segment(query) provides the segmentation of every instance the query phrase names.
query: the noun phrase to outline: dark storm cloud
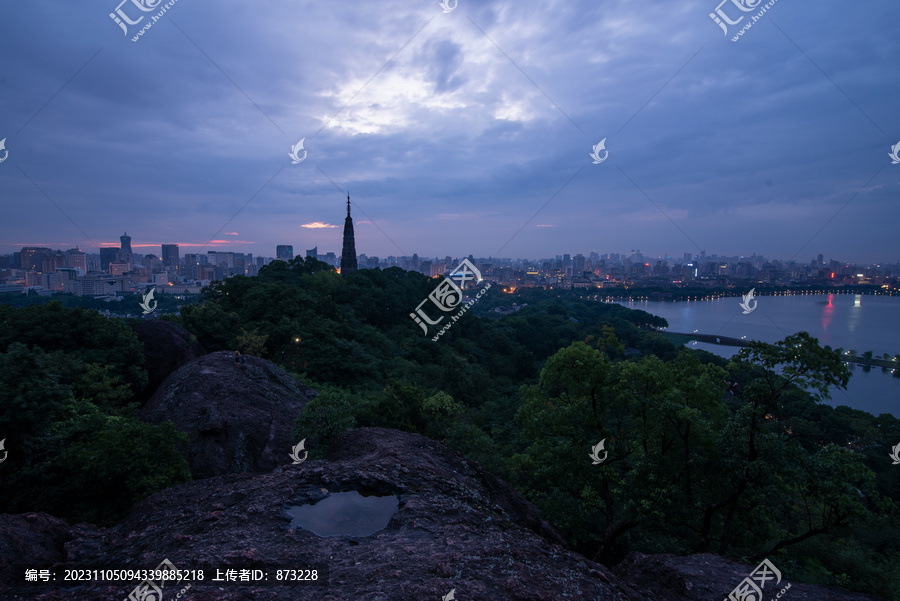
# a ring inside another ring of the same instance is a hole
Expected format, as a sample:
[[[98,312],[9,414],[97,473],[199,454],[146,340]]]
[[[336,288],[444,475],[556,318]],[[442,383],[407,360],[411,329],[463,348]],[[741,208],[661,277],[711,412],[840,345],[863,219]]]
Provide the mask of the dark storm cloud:
[[[301,228],[302,224],[339,222],[348,188],[356,205],[402,248],[423,255],[493,254],[546,204],[501,254],[533,257],[639,248],[646,254],[697,252],[767,255],[805,260],[819,252],[851,261],[899,260],[892,224],[899,220],[900,166],[891,165],[886,153],[900,140],[898,44],[894,30],[900,7],[887,0],[856,6],[829,0],[811,6],[780,0],[735,44],[708,18],[718,2],[467,2],[445,15],[437,3],[208,2],[180,0],[134,44],[108,16],[118,3],[94,0],[86,5],[43,1],[0,7],[0,131],[11,157],[0,166],[0,253],[47,240],[90,248],[129,231],[136,244],[206,244],[223,225],[244,251],[271,256],[278,242],[337,251],[341,241],[333,228]],[[379,229],[363,222],[357,229],[359,252],[383,256],[401,252]],[[605,137],[610,159],[594,166],[587,153]],[[303,137],[308,158],[293,166],[287,152]]]

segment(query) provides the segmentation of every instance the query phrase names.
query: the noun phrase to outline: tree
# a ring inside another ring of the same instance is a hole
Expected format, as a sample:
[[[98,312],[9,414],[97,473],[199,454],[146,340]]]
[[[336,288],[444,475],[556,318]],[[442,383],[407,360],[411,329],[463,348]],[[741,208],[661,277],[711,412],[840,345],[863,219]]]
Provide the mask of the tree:
[[[311,458],[323,458],[330,444],[337,435],[348,429],[355,427],[356,421],[354,414],[355,407],[349,394],[341,389],[333,387],[328,387],[319,391],[319,395],[307,404],[296,419],[292,434],[296,440],[305,439],[309,441],[307,446]]]
[[[134,414],[123,416],[106,414],[87,400],[73,400],[68,403],[66,419],[54,423],[28,445],[29,455],[7,481],[11,498],[7,500],[9,512],[44,511],[74,522],[84,521],[109,526],[117,523],[134,504],[152,493],[190,479],[190,468],[184,456],[176,450],[176,446],[187,442],[187,436],[175,430],[171,422],[155,425],[144,424]]]
[[[718,524],[721,533],[718,553],[725,554],[731,542],[741,502],[744,508],[757,508],[763,505],[763,500],[783,492],[788,475],[796,475],[806,457],[804,452],[797,444],[784,448],[784,434],[763,426],[764,422],[775,419],[774,413],[781,409],[783,396],[790,387],[796,386],[809,391],[816,399],[827,398],[829,385],[845,387],[850,375],[838,352],[821,348],[816,340],[803,331],[772,345],[755,341],[740,351],[732,365],[732,371],[756,374],[736,394],[744,404],[739,407],[719,443],[728,466],[727,475],[718,482],[721,492],[705,502],[699,550],[708,551],[712,541],[714,524]],[[722,516],[719,522],[715,519],[721,512]]]

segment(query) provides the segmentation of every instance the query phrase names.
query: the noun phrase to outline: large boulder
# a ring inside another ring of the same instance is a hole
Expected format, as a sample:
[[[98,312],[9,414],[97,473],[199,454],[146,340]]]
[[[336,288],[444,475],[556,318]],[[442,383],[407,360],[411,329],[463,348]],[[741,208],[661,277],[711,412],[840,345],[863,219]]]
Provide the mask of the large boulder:
[[[69,526],[65,521],[43,513],[36,512],[23,514],[0,514],[0,582],[11,582],[14,575],[14,569],[24,562],[32,562],[36,565],[48,566],[64,560],[64,544],[68,539]]]
[[[181,366],[194,360],[206,353],[195,336],[177,323],[159,319],[150,319],[135,325],[133,329],[144,346],[145,363],[144,367],[147,371],[149,381],[147,389],[143,393],[143,401],[149,399],[167,377]]]
[[[187,433],[189,440],[185,453],[195,479],[230,473],[253,472],[267,472],[289,460],[289,454],[296,443],[291,436],[293,421],[309,401],[317,395],[316,391],[301,383],[269,361],[249,356],[243,368],[235,366],[231,352],[216,352],[204,356],[182,366],[168,377],[142,409],[140,415],[145,422],[154,423],[171,420],[178,430]]]

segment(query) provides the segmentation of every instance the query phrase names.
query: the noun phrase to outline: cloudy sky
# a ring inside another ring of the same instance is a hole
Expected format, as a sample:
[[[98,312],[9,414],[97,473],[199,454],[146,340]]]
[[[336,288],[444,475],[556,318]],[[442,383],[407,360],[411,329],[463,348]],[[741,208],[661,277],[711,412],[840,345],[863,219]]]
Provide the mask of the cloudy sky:
[[[178,0],[154,23],[165,2],[150,0],[90,0],[79,2],[33,0],[0,6],[0,139],[6,138],[0,165],[0,254],[35,245],[88,250],[113,243],[127,229],[136,251],[158,253],[160,243],[178,243],[183,253],[221,249],[273,256],[276,243],[339,253],[347,190],[352,198],[359,254],[376,255],[548,257],[566,253],[641,251],[650,257],[700,252],[807,260],[817,255],[865,263],[900,261],[900,168],[888,155],[900,139],[900,5],[894,0],[864,2],[777,0],[755,23],[751,19],[766,5],[759,0],[726,0],[719,10],[730,21],[727,34],[710,18],[719,0],[461,1],[446,13],[435,0],[302,2],[289,0]],[[302,161],[294,165],[288,153],[303,138]],[[109,15],[117,10],[136,25],[118,25]],[[596,165],[589,153],[603,139],[604,145]],[[731,38],[752,22],[736,43]]]

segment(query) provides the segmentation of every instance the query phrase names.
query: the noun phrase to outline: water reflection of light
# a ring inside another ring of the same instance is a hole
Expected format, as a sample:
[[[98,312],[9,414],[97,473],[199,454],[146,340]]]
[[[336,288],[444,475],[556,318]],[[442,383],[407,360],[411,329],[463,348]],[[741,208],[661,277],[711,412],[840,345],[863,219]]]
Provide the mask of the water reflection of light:
[[[847,321],[847,328],[850,333],[855,332],[860,322],[861,318],[861,312],[854,311],[851,312],[848,320]],[[854,295],[854,308],[861,308],[862,295]]]
[[[834,311],[834,307],[832,303],[833,294],[828,294],[828,302],[822,315],[822,321],[821,323],[823,331],[827,331],[829,325],[833,318]]]

